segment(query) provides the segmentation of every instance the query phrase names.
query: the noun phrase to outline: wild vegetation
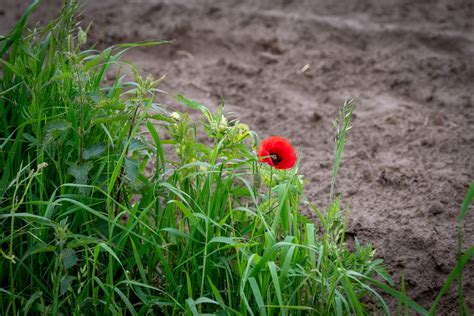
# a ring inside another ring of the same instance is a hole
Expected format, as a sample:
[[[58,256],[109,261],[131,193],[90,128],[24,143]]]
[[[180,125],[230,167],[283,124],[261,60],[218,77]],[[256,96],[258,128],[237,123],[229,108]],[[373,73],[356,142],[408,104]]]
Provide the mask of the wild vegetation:
[[[474,245],[462,255],[459,247],[459,261],[429,311],[410,299],[402,289],[398,290],[370,245],[356,244],[349,249],[345,242],[346,219],[342,199],[335,194],[336,179],[354,107],[352,99],[344,104],[336,124],[335,156],[328,210],[321,211],[304,196],[305,178],[298,173],[298,161],[277,168],[281,157],[262,156],[262,142],[246,124],[225,119],[224,103],[214,113],[202,104],[179,95],[175,99],[192,111],[201,112],[201,123],[192,121],[187,112],[180,112],[160,103],[160,79],[143,78],[135,65],[120,60],[123,54],[132,47],[164,44],[160,42],[120,44],[101,51],[86,47],[87,33],[77,23],[77,2],[67,1],[59,17],[47,25],[27,29],[27,20],[38,4],[37,0],[28,9],[9,34],[2,38],[0,58],[2,70],[0,81],[0,225],[1,229],[0,314],[137,314],[160,313],[169,315],[206,313],[255,315],[304,314],[324,315],[367,314],[375,311],[391,314],[381,292],[397,297],[400,302],[398,313],[434,314],[440,298],[458,278],[459,311],[469,312],[462,302],[462,268],[474,253]],[[459,241],[463,221],[474,193],[472,185],[459,216]],[[301,214],[303,209],[316,213],[319,222],[314,223]],[[206,135],[206,141],[200,141],[197,135]]]

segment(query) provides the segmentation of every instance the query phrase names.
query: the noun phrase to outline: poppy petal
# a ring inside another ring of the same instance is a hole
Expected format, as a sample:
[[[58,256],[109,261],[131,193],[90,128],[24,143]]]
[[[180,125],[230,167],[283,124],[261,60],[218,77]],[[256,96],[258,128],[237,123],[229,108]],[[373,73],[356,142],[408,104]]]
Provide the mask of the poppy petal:
[[[278,169],[289,169],[293,167],[297,159],[294,149],[290,142],[284,138],[279,136],[273,136],[264,140],[261,144],[258,151],[258,155],[260,158],[260,162],[266,163]]]

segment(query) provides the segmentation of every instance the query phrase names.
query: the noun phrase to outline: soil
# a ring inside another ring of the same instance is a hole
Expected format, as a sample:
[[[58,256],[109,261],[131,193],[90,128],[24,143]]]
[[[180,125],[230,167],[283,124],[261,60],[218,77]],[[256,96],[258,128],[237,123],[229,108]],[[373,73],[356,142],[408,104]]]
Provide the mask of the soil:
[[[332,123],[345,99],[356,98],[358,105],[338,178],[338,191],[342,194],[349,213],[348,236],[372,243],[396,281],[404,273],[408,295],[424,306],[430,306],[456,262],[457,218],[461,203],[474,173],[474,2],[467,0],[455,1],[305,0],[219,1],[91,0],[84,5],[84,21],[94,21],[89,36],[90,41],[106,46],[118,43],[155,39],[175,39],[175,44],[132,50],[126,58],[140,65],[142,70],[157,77],[167,74],[162,88],[172,94],[180,93],[215,108],[223,97],[230,115],[250,125],[262,137],[277,134],[288,138],[302,150],[301,173],[307,176],[307,195],[323,209],[327,204],[334,150],[334,132]],[[4,34],[25,9],[24,1],[0,0],[0,31]],[[467,305],[474,311],[474,259],[464,269],[464,288]],[[455,289],[441,301],[439,315],[457,314]],[[474,213],[472,209],[464,225],[464,250],[474,243]],[[62,2],[50,0],[44,4],[37,18],[48,18]],[[164,98],[165,104],[176,105],[172,98]],[[392,309],[396,309],[395,300],[388,298]]]

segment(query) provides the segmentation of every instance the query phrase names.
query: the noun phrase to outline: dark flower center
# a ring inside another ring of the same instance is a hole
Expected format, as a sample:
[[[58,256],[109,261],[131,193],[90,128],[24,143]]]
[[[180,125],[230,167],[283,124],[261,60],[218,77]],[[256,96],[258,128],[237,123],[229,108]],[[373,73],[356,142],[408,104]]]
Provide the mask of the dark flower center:
[[[275,164],[275,165],[279,163],[282,160],[277,154],[273,153],[270,152],[270,156],[272,160],[273,164]]]

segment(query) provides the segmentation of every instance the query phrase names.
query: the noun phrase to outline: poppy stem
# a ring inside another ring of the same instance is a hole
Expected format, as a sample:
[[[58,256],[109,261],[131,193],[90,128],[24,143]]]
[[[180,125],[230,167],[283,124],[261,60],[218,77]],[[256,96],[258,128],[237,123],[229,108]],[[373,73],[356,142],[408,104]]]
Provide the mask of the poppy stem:
[[[271,198],[272,184],[273,171],[273,167],[271,168],[270,169],[270,173],[269,190],[268,196],[269,204],[269,210],[273,209],[272,208]]]

